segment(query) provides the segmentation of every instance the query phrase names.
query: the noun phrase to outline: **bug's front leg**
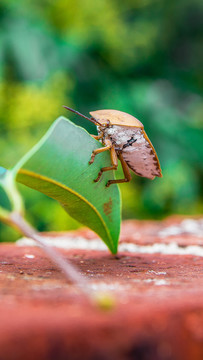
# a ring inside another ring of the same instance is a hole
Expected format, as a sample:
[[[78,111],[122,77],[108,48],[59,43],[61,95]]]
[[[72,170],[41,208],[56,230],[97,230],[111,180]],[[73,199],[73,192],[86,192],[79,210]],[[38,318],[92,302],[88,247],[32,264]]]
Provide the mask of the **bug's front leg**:
[[[104,167],[99,171],[98,176],[98,177],[93,181],[98,182],[101,177],[103,173],[103,172],[113,170],[117,170],[118,164],[118,160],[116,152],[114,147],[112,146],[110,150],[111,162],[112,165],[108,167]]]
[[[104,142],[105,146],[101,148],[96,149],[92,152],[91,159],[89,162],[89,164],[92,164],[94,161],[96,155],[100,153],[111,149],[112,145],[111,141],[108,139],[107,138]]]
[[[103,134],[97,135],[90,134],[91,136],[92,137],[97,140],[101,139],[103,136]]]

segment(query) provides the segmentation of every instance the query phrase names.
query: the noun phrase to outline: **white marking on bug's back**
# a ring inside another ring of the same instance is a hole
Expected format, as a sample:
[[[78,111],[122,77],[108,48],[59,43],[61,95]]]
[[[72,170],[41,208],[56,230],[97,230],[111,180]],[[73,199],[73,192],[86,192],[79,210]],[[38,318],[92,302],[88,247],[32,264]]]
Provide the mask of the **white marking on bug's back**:
[[[122,145],[121,147],[121,149],[123,145],[126,144],[129,139],[135,134],[135,130],[132,129],[132,128],[120,126],[113,125],[112,127],[108,128],[105,130],[105,134],[110,136],[114,142],[118,145]]]

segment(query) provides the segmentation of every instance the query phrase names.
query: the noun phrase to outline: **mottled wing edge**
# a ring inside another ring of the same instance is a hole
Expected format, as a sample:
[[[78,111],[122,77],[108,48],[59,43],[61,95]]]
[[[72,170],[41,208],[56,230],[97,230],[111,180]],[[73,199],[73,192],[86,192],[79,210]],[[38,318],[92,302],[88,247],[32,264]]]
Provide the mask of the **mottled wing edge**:
[[[153,180],[156,177],[163,177],[162,172],[159,160],[154,147],[151,142],[146,133],[143,129],[142,131],[143,135],[146,140],[150,146],[151,150],[152,149],[155,159],[157,163],[157,170],[159,171],[159,175],[153,175],[155,176],[149,179]],[[139,172],[135,172],[137,171],[131,167],[129,163],[125,160],[129,168],[137,175],[141,177],[143,177]]]
[[[147,135],[145,131],[143,129],[143,134],[145,138],[151,147],[154,154],[155,158],[157,162],[157,170],[159,170],[159,175],[155,175],[155,176],[160,177],[164,176],[162,174],[162,172],[159,160],[156,152],[155,149]]]

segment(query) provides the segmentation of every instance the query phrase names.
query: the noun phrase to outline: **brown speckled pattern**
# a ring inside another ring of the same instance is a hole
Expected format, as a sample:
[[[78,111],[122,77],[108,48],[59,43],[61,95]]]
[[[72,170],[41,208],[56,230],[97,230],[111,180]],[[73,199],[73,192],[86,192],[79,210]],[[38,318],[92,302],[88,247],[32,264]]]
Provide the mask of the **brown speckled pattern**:
[[[154,149],[152,145],[149,141],[143,129],[138,128],[134,128],[125,126],[117,126],[115,125],[108,128],[104,132],[106,136],[109,136],[116,149],[121,151],[124,159],[127,163],[131,170],[139,176],[145,177],[153,180],[155,176],[161,176],[161,172],[157,156]]]

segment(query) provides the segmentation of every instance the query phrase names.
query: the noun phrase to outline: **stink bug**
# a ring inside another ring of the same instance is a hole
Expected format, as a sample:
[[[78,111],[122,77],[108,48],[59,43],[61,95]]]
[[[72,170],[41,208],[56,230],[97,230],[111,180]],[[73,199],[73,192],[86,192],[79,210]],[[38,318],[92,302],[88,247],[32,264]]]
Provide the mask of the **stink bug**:
[[[98,176],[94,181],[98,182],[103,172],[111,170],[117,170],[118,164],[118,159],[120,160],[124,175],[124,179],[109,180],[106,185],[107,187],[113,184],[118,183],[129,182],[131,179],[130,169],[139,176],[153,179],[156,177],[162,177],[160,165],[156,152],[144,129],[143,124],[137,119],[131,115],[121,111],[113,110],[99,110],[91,112],[90,111],[91,119],[68,107],[64,106],[67,109],[87,119],[92,122],[97,126],[98,136],[92,135],[91,136],[100,141],[104,146],[93,151],[89,163],[92,164],[96,155],[107,150],[110,151],[112,165],[108,167],[104,167],[99,171]]]

